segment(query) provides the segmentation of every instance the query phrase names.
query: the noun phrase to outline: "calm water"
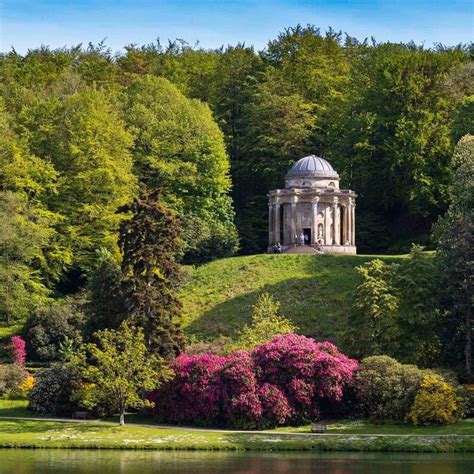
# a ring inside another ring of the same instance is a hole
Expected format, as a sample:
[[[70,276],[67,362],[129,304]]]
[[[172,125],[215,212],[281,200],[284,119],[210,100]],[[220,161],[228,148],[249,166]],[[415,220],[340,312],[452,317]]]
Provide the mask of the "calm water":
[[[69,450],[10,450],[0,449],[0,474],[59,473],[109,474],[113,473],[136,474],[156,473],[237,474],[257,474],[261,473],[280,474],[287,473],[362,474],[474,474],[474,454],[438,454],[334,453],[236,453],[214,452],[105,451]]]

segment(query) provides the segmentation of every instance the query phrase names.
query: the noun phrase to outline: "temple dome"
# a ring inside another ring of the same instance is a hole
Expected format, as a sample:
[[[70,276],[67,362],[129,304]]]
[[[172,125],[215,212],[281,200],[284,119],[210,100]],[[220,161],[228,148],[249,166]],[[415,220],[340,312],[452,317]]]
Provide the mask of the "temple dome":
[[[285,179],[306,177],[327,178],[339,178],[338,174],[333,168],[329,162],[322,158],[313,155],[309,155],[298,160],[292,167],[286,175]]]

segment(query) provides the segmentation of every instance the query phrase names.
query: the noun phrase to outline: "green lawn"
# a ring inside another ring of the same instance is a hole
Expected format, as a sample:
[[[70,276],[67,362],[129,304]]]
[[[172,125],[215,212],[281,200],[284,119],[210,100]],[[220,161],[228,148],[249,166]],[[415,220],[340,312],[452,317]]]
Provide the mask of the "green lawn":
[[[85,423],[59,422],[38,420],[24,421],[10,419],[0,421],[0,447],[73,448],[136,449],[148,449],[225,450],[332,450],[355,451],[462,452],[474,452],[474,436],[444,436],[427,434],[423,436],[374,436],[359,434],[314,435],[299,433],[288,434],[276,432],[250,433],[223,431],[162,428],[129,424],[123,427],[110,423],[89,422]]]
[[[351,299],[356,287],[357,278],[355,268],[376,256],[346,256],[283,254],[285,255],[257,255],[222,259],[194,268],[189,268],[190,275],[180,294],[184,308],[183,325],[187,334],[194,334],[207,339],[223,334],[232,337],[250,319],[252,306],[260,294],[265,291],[273,295],[282,304],[281,313],[297,324],[302,334],[324,338],[330,338],[337,343],[346,326],[347,317],[350,311]],[[377,256],[391,262],[404,257]]]
[[[222,430],[167,427],[158,427],[151,418],[133,415],[126,417],[127,426],[119,427],[117,421],[113,422],[94,421],[75,423],[68,421],[47,421],[26,409],[27,400],[0,400],[0,417],[8,417],[8,419],[0,419],[0,447],[83,448],[134,449],[243,450],[333,450],[356,451],[461,452],[474,452],[474,420],[464,420],[452,425],[440,427],[415,427],[394,424],[376,425],[360,421],[340,421],[328,424],[328,435],[311,435],[309,426],[294,428],[281,428],[258,433],[248,433],[229,430]],[[14,417],[36,417],[38,420],[21,420]]]

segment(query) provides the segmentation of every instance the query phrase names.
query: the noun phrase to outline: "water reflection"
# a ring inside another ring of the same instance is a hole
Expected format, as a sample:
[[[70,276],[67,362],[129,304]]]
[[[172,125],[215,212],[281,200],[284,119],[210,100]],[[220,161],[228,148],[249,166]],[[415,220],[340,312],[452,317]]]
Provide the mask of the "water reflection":
[[[95,474],[99,472],[105,474],[113,473],[134,474],[160,473],[227,474],[258,474],[262,473],[281,474],[293,473],[356,474],[474,474],[474,455],[458,454],[356,453],[240,453],[206,452],[108,451],[74,450],[0,450],[0,474],[61,473]]]

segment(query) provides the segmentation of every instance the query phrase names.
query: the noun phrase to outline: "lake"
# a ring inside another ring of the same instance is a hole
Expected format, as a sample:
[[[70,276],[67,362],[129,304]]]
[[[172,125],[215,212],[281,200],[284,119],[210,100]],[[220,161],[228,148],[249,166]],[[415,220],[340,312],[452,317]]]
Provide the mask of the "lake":
[[[281,474],[287,473],[362,474],[474,474],[474,454],[422,454],[400,453],[345,453],[341,452],[325,453],[269,453],[247,452],[145,451],[93,450],[30,450],[0,449],[0,474],[18,474],[41,473],[48,474],[69,473],[90,474],[94,473],[109,474],[115,473],[132,474],[143,474],[155,472],[162,474],[170,473],[217,474],[258,474],[262,473]]]

